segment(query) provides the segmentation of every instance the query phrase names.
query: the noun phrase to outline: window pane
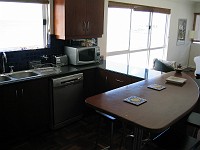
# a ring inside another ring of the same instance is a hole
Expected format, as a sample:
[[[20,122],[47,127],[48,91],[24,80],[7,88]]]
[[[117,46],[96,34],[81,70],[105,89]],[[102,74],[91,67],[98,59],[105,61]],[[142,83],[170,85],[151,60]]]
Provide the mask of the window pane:
[[[166,14],[157,13],[153,13],[152,26],[151,41],[151,46],[149,47],[153,48],[158,47],[163,47],[164,45],[165,32],[166,30],[165,31],[166,19]]]
[[[126,68],[128,64],[127,59],[128,55],[127,57],[128,54],[121,54],[123,55],[108,56],[106,58],[107,62],[106,60],[106,67],[108,67],[114,71],[119,71],[120,69],[120,72],[125,73],[127,73],[127,68]]]
[[[149,25],[149,17],[150,13],[148,12],[133,11],[132,18],[131,33],[130,50],[136,50],[143,49],[147,49],[148,34],[149,32],[148,33]]]
[[[44,47],[43,44],[43,23],[42,8],[42,4],[19,3],[12,3],[0,2],[0,42],[1,40],[0,47],[1,49],[8,48],[12,48],[31,47]]]
[[[132,66],[140,68],[146,68],[147,66],[147,61],[148,63],[147,58],[148,55],[146,54],[148,54],[147,51],[140,51],[142,52],[138,52],[130,53],[130,58],[129,65]]]
[[[131,9],[113,8],[108,8],[108,18],[107,35],[107,52],[119,51],[124,50],[128,50],[129,39],[130,21],[130,15]]]
[[[115,63],[119,64],[123,64],[127,65],[127,60],[128,54],[122,54],[120,55],[108,56],[107,55],[106,60],[108,60]]]
[[[150,53],[149,64],[149,68],[153,68],[153,60],[154,58],[163,59],[163,49],[158,49],[154,50],[151,50]]]

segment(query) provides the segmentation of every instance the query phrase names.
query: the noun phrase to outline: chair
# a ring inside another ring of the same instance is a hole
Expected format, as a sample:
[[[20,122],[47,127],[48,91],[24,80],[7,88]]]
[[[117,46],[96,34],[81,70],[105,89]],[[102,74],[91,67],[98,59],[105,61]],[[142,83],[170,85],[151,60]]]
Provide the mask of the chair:
[[[195,66],[195,70],[194,74],[197,79],[200,79],[200,56],[195,56],[197,57],[194,57]]]
[[[188,125],[192,126],[194,128],[193,137],[195,137],[196,139],[198,131],[200,128],[200,114],[195,112],[192,112],[188,118],[187,121]],[[199,87],[200,83],[199,85],[200,73],[200,56],[196,56],[195,58],[194,56],[195,67],[196,65],[195,69],[196,67],[194,74],[196,78],[195,80],[194,78],[195,81],[198,85]]]
[[[105,147],[111,149],[113,148],[112,139],[113,141],[114,127],[114,121],[117,119],[107,114],[96,110],[97,113],[102,117],[109,120],[111,123],[111,128],[110,137],[109,146]],[[97,147],[98,143],[99,135],[99,127],[101,123],[99,123],[98,126],[98,133],[97,138],[95,143],[95,147]]]
[[[197,138],[197,134],[199,129],[200,129],[200,114],[195,112],[192,112],[188,118],[187,121],[188,125],[189,125],[194,128],[193,135],[191,135],[195,138]]]
[[[167,61],[155,58],[153,61],[153,69],[158,71],[167,72],[174,71],[174,69],[176,66],[176,62],[174,61]]]
[[[107,114],[100,111],[97,111],[96,109],[96,113],[100,115],[101,118],[105,118],[107,120],[111,123],[110,135],[109,146],[102,148],[104,149],[109,149],[107,148],[112,149],[113,149],[113,143],[114,127],[114,123],[116,122],[116,118],[113,117]],[[126,123],[124,122],[122,122],[122,133],[121,137],[120,148],[122,148],[123,144],[123,143],[125,140],[125,135]],[[97,149],[98,142],[99,136],[99,130],[101,122],[99,123],[98,124],[98,131],[97,135],[98,133],[97,138],[95,144],[95,149]]]
[[[178,132],[172,128],[173,129],[169,129],[169,131],[164,132],[162,135],[155,139],[153,141],[154,144],[160,148],[158,149],[169,150],[196,150],[196,148],[200,145],[200,141],[195,138],[189,136],[182,133]]]

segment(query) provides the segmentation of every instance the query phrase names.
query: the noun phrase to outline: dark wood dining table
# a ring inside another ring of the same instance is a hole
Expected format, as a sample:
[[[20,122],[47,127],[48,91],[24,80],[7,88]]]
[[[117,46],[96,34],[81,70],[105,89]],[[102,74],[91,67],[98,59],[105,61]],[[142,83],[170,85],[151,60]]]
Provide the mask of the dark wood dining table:
[[[141,148],[143,133],[144,130],[147,130],[151,132],[161,132],[165,130],[183,118],[191,112],[198,100],[199,96],[199,90],[197,85],[195,81],[189,76],[184,73],[177,73],[173,71],[159,76],[154,78],[145,80],[124,86],[113,90],[90,97],[85,100],[86,104],[96,110],[98,110],[113,116],[124,121],[128,121],[134,125],[134,134],[133,149],[138,150]],[[123,100],[131,96],[136,96],[147,100],[148,101],[138,106],[125,102]],[[174,76],[187,79],[185,83],[180,85],[166,82],[166,79],[170,76]],[[166,88],[160,91],[154,90],[146,87],[152,84],[157,84],[165,86]]]

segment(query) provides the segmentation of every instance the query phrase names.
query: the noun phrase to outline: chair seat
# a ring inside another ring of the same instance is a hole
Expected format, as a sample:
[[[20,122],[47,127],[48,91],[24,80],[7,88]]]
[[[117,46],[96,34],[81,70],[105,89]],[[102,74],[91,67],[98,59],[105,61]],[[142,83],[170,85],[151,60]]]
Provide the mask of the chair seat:
[[[188,124],[194,127],[199,128],[200,128],[200,114],[195,112],[192,112],[188,118],[187,121]]]
[[[200,141],[192,137],[186,135],[182,133],[177,132],[173,130],[170,130],[166,132],[159,137],[154,140],[153,143],[160,147],[161,149],[170,150],[188,150],[197,148],[200,144]]]

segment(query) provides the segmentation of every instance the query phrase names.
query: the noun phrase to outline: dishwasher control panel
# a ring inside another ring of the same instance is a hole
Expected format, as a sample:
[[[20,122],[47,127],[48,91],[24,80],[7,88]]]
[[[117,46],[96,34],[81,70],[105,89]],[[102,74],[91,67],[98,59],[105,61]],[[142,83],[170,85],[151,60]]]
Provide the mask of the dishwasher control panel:
[[[53,87],[65,86],[66,85],[71,84],[75,82],[78,82],[83,80],[83,73],[79,73],[77,74],[71,75],[58,78],[54,78],[53,81]]]

